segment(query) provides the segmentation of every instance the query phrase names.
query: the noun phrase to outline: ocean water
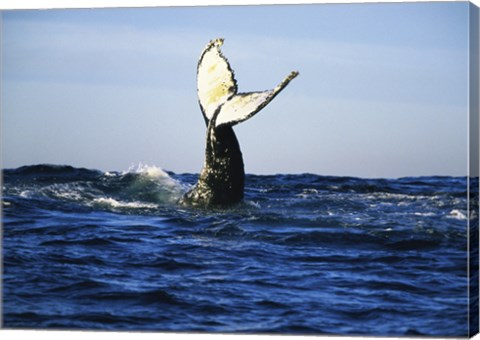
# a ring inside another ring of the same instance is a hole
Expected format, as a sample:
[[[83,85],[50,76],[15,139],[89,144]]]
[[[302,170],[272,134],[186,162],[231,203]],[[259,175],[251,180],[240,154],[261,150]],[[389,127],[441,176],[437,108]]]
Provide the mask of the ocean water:
[[[3,326],[7,328],[121,330],[310,334],[466,336],[468,328],[467,177],[427,177],[392,179],[368,179],[303,175],[246,176],[245,202],[228,209],[198,209],[179,206],[176,201],[196,182],[197,175],[168,173],[156,167],[144,167],[124,172],[105,172],[62,166],[39,165],[3,170]]]

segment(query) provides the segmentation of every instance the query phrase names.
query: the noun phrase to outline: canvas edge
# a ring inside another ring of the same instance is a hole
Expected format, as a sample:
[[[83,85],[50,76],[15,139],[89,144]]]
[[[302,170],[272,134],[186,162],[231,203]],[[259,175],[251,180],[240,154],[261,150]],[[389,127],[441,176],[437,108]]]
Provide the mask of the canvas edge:
[[[468,153],[469,160],[468,167],[468,244],[468,314],[468,337],[473,337],[479,333],[479,217],[479,108],[480,104],[479,95],[479,80],[480,76],[479,71],[479,18],[480,8],[470,1],[469,6],[469,59],[468,63],[469,71],[469,100]],[[2,282],[0,279],[0,329],[4,331],[3,322],[3,295]],[[2,252],[0,252],[0,276],[3,276],[3,265]],[[0,226],[2,226],[3,209],[3,205],[0,203]],[[0,7],[0,31],[2,26],[2,15],[1,11],[6,10]],[[0,249],[4,249],[1,245],[2,238],[2,228],[0,228]],[[3,176],[0,172],[0,188],[2,187]],[[3,136],[0,125],[0,148],[2,143],[1,136]],[[0,167],[2,163],[2,154],[0,151]],[[319,336],[329,338],[328,336],[321,335]],[[2,52],[0,47],[0,60]],[[0,74],[2,64],[0,61]],[[375,3],[378,1],[366,1]],[[2,112],[0,108],[0,118]],[[330,339],[335,339],[335,336]]]
[[[472,337],[479,332],[479,234],[479,131],[479,80],[480,76],[479,71],[479,7],[470,2],[469,7],[469,104],[469,133],[468,196],[468,282],[468,336]]]
[[[2,279],[4,277],[3,254],[3,166],[4,128],[3,124],[0,124],[0,276]],[[1,32],[3,32],[3,11],[0,11],[0,117],[0,122],[3,122],[3,76],[2,78],[4,64],[3,61],[3,36]],[[4,329],[3,318],[3,279],[0,282],[0,329]]]

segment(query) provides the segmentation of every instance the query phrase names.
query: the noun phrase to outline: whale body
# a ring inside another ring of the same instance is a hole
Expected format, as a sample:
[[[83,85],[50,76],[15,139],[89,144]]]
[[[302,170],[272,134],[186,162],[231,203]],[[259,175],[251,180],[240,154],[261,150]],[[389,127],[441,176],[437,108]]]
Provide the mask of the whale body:
[[[205,157],[205,161],[197,183],[182,199],[182,203],[186,204],[204,206],[228,206],[239,202],[243,199],[245,176],[243,159],[239,144],[232,127],[237,124],[250,118],[264,107],[297,76],[299,72],[292,72],[278,85],[274,89],[255,92],[238,93],[238,87],[233,72],[228,61],[222,53],[220,48],[223,44],[224,39],[216,39],[209,42],[201,54],[197,67],[197,91],[200,108],[207,127]]]

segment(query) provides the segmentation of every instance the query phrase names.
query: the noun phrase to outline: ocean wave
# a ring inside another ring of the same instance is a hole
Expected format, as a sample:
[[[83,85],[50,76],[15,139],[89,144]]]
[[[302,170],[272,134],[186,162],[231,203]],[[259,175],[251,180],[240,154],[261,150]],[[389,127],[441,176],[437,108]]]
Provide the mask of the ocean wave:
[[[126,171],[120,172],[101,172],[96,170],[78,169],[68,166],[39,165],[23,167],[11,170],[4,170],[6,182],[21,183],[21,185],[14,185],[6,187],[8,194],[27,199],[37,198],[54,200],[60,203],[73,203],[89,207],[111,209],[154,209],[162,205],[175,204],[189,187],[173,178],[165,171],[159,167],[140,164],[135,167],[133,166]]]
[[[123,171],[106,172],[62,166],[43,165],[4,170],[3,197],[4,294],[3,307],[4,327],[63,328],[133,330],[173,330],[365,334],[390,335],[415,334],[461,336],[467,326],[463,311],[467,308],[468,279],[467,228],[468,202],[463,178],[438,177],[391,180],[320,176],[311,174],[259,176],[246,175],[245,203],[223,209],[196,209],[177,205],[176,201],[198,178],[198,174],[175,174],[158,167],[140,164]]]

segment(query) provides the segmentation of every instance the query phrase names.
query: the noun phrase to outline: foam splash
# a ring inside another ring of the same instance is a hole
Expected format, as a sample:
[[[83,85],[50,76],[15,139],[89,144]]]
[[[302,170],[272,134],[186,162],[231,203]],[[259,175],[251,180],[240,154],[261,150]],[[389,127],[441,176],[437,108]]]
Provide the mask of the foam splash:
[[[432,212],[415,212],[414,214],[415,216],[430,217],[436,216],[436,214]]]
[[[97,205],[102,207],[115,208],[127,208],[132,209],[136,208],[141,209],[153,209],[158,207],[156,204],[140,202],[126,202],[120,201],[110,197],[103,197],[101,198],[97,198],[93,200],[94,205]]]
[[[99,194],[91,189],[88,185],[82,184],[70,183],[72,184],[53,184],[46,187],[42,190],[44,195],[48,197],[51,197],[56,199],[65,200],[76,202],[81,202],[89,199],[92,195]]]
[[[145,175],[149,177],[158,178],[169,178],[171,179],[169,175],[160,167],[155,166],[151,166],[140,162],[138,165],[132,164],[127,171],[125,171],[121,174],[133,173]]]
[[[148,165],[140,162],[138,165],[131,165],[128,170],[123,172],[122,175],[134,174],[140,176],[125,189],[134,195],[138,195],[152,193],[150,194],[155,197],[155,203],[173,203],[177,201],[182,197],[184,192],[188,189],[185,185],[174,179],[165,171],[160,167]]]
[[[461,210],[455,209],[451,211],[447,217],[459,220],[465,220],[467,219],[467,215],[463,212]]]

